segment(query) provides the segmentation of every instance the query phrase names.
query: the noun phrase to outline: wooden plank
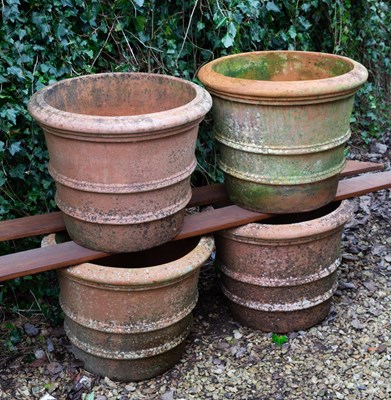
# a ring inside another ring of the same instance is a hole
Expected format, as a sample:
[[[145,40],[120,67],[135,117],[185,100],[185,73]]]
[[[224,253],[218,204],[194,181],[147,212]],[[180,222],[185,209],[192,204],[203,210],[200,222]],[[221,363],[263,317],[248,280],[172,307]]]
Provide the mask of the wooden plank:
[[[228,200],[226,189],[224,184],[212,184],[214,185],[209,185],[196,188],[193,189],[192,197],[187,207],[201,206],[213,204],[223,201]]]
[[[0,241],[11,240],[38,235],[59,232],[65,230],[65,226],[63,220],[61,211],[53,213],[21,218],[0,222]],[[227,201],[227,196],[224,184],[216,184],[193,189],[193,194],[188,207],[212,204]],[[369,162],[347,161],[346,167],[340,176],[344,177],[360,173],[384,169],[383,165]]]
[[[51,270],[97,259],[105,257],[109,254],[84,248],[71,241],[68,242],[42,248],[30,250],[0,257],[0,282],[6,280]]]
[[[173,240],[181,240],[192,236],[201,235],[224,229],[230,228],[269,218],[271,215],[258,213],[246,210],[234,205],[198,214],[192,215],[186,217],[181,231]],[[334,201],[338,201],[383,189],[391,187],[391,171],[387,171],[379,173],[350,178],[339,182],[337,193]]]
[[[342,177],[346,177],[363,173],[379,171],[381,171],[384,169],[384,165],[380,163],[367,162],[363,162],[351,160],[347,160],[344,170],[341,172],[340,176]]]
[[[52,213],[39,215],[4,221],[0,221],[0,241],[11,240],[27,237],[58,232],[65,230],[64,220],[63,222],[62,212],[54,212]]]
[[[4,256],[0,257],[0,281],[62,267],[101,258],[108,254],[83,248],[72,242],[68,242],[52,246]],[[248,211],[234,205],[193,215],[186,216],[183,229],[174,240],[179,240],[241,225],[269,218],[270,215]],[[365,175],[344,180],[340,182],[335,201],[340,200],[391,187],[391,171],[375,174]]]
[[[228,199],[224,184],[215,184],[213,185],[205,186],[193,189],[193,195],[189,204],[189,207],[194,206],[198,206],[207,205],[227,201]],[[351,160],[348,160],[344,169],[341,173],[339,177],[348,177],[354,175],[368,172],[381,171],[384,169],[384,165],[380,163],[367,162],[363,162]]]
[[[384,189],[391,188],[391,171],[386,171],[378,173],[363,175],[356,177],[350,178],[339,182],[339,184],[335,200],[343,200],[349,198],[363,195],[371,192],[378,191]]]

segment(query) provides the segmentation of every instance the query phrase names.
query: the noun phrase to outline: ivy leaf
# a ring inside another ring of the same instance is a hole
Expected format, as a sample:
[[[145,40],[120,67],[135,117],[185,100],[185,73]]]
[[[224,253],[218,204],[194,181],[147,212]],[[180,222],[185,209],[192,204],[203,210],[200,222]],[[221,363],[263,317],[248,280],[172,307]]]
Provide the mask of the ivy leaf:
[[[8,150],[12,156],[13,156],[21,150],[21,141],[17,142],[15,142],[11,144]]]
[[[266,9],[269,11],[273,11],[279,13],[281,12],[277,5],[274,2],[270,1],[266,3]]]
[[[227,48],[233,46],[235,37],[237,32],[237,30],[234,23],[232,22],[230,22],[228,26],[228,29],[226,34],[221,40],[221,41],[226,49]]]
[[[137,32],[145,31],[144,30],[146,22],[146,17],[140,15],[135,19],[134,24]]]
[[[222,25],[226,23],[227,19],[227,17],[225,16],[221,18],[218,22],[215,27],[216,30],[220,28]]]
[[[16,125],[16,120],[17,112],[15,108],[10,108],[5,111],[5,116],[8,120],[9,121],[15,125]]]
[[[295,27],[293,25],[289,28],[288,33],[288,34],[291,38],[292,39],[294,40],[295,39],[297,35]]]
[[[13,75],[21,79],[24,79],[24,75],[22,69],[18,67],[14,66],[7,68],[7,72],[9,75]]]
[[[202,21],[198,21],[197,24],[197,32],[199,32],[205,28],[205,25]]]
[[[7,80],[8,79],[4,78],[4,76],[0,74],[0,84],[3,83],[7,82]]]
[[[9,175],[13,178],[18,178],[24,180],[25,166],[21,164],[19,164],[13,168],[9,171]]]

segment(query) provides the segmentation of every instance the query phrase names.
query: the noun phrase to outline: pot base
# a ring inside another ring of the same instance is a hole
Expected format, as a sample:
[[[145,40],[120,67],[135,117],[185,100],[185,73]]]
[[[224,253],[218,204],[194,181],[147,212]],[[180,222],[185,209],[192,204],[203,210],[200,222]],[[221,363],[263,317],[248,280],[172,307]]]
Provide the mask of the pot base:
[[[231,175],[225,174],[225,183],[228,196],[232,202],[241,207],[253,211],[274,214],[284,214],[311,211],[320,208],[329,203],[334,199],[336,194],[339,180],[339,175],[320,181],[306,184],[294,185],[268,185],[239,179]]]
[[[122,381],[138,381],[148,379],[161,374],[174,366],[180,359],[185,347],[185,341],[191,329],[193,319],[191,311],[186,317],[162,329],[140,332],[127,333],[105,332],[78,324],[67,316],[65,319],[64,328],[72,344],[72,352],[76,357],[84,362],[84,368],[92,373],[112,379]]]
[[[231,313],[234,319],[243,325],[266,332],[283,333],[308,329],[322,321],[329,314],[332,299],[330,298],[324,302],[311,308],[300,310],[285,312],[270,312],[251,309],[240,305],[228,300]]]
[[[81,246],[95,250],[100,251],[113,253],[132,252],[143,250],[155,247],[167,242],[174,238],[179,232],[183,224],[185,210],[181,210],[176,213],[161,219],[135,224],[119,225],[101,224],[97,224],[77,219],[66,214],[63,215],[66,228],[71,239]]]
[[[90,372],[102,376],[106,376],[113,380],[133,382],[141,381],[155,377],[165,372],[170,369],[179,362],[185,348],[185,342],[179,343],[179,345],[167,352],[156,356],[135,360],[124,360],[106,359],[92,355],[72,345],[72,352],[76,358],[84,361],[84,368]]]

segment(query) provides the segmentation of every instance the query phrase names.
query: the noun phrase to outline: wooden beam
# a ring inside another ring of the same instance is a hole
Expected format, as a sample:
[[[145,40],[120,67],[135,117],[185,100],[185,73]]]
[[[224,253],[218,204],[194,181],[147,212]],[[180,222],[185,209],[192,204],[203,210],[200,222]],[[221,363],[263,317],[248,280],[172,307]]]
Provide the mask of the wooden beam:
[[[381,171],[384,169],[384,165],[380,163],[366,162],[357,161],[351,160],[347,160],[344,170],[341,172],[340,176],[342,177],[346,177],[363,173]]]
[[[99,252],[82,247],[71,241],[55,245],[26,251],[0,257],[0,282],[4,280],[12,279],[41,272],[46,271],[94,260],[108,256],[109,254],[103,252]]]
[[[83,248],[72,242],[59,244],[0,257],[0,281],[37,273],[93,260],[104,257],[108,254]],[[182,230],[174,240],[179,240],[241,225],[269,218],[271,215],[258,213],[242,209],[237,206],[233,205],[226,207],[192,215],[186,216]],[[391,171],[365,175],[344,180],[339,183],[338,191],[335,201],[340,200],[391,187]]]
[[[64,231],[65,227],[61,212],[56,212],[45,214],[5,221],[0,221],[0,241],[11,240],[39,235]],[[187,207],[208,205],[227,201],[227,195],[223,184],[218,184],[194,188],[192,197]],[[341,174],[341,177],[344,177],[371,171],[378,171],[384,168],[382,164],[368,162],[348,161],[344,170]]]
[[[54,212],[52,213],[32,216],[3,221],[0,222],[0,241],[12,240],[21,238],[58,232],[65,230],[64,220],[63,222],[62,212]]]

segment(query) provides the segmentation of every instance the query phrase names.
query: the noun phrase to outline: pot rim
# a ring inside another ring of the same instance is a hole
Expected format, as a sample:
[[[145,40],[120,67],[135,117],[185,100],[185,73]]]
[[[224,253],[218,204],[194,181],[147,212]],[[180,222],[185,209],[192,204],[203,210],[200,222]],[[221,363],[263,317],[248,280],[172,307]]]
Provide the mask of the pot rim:
[[[171,262],[148,267],[136,268],[121,268],[104,266],[92,263],[82,263],[78,265],[67,267],[61,270],[74,279],[102,285],[125,286],[155,286],[181,279],[186,276],[193,273],[205,263],[211,255],[214,248],[214,240],[212,236],[203,236],[192,250],[184,256]],[[48,246],[56,244],[55,234],[51,234],[43,238],[42,243],[42,247]]]
[[[329,98],[334,99],[348,97],[356,92],[364,83],[367,79],[368,75],[367,69],[361,64],[351,59],[339,55],[317,52],[282,50],[277,50],[273,51],[261,51],[241,53],[227,56],[219,58],[208,63],[201,68],[198,74],[198,78],[213,95],[224,98],[232,98],[243,101],[247,100],[260,101],[277,101],[283,103],[288,103],[294,101],[316,100],[321,101]],[[324,58],[339,60],[352,65],[352,70],[346,73],[334,77],[310,80],[294,81],[277,81],[257,80],[229,77],[215,71],[214,68],[216,65],[231,59],[256,55],[266,55],[272,53],[276,53],[318,56]]]
[[[101,134],[135,134],[146,133],[156,131],[168,130],[180,126],[199,122],[211,108],[212,104],[212,100],[210,94],[203,88],[187,80],[167,75],[159,74],[126,72],[104,73],[87,75],[66,79],[52,84],[40,90],[33,94],[28,103],[28,110],[35,120],[42,126],[61,130],[62,131],[75,131],[80,133]],[[118,75],[138,76],[142,79],[149,77],[153,79],[164,79],[168,81],[176,81],[189,86],[194,90],[195,96],[191,101],[181,106],[162,111],[135,115],[123,116],[105,116],[82,114],[74,113],[55,108],[45,101],[45,94],[57,86],[61,86],[70,81],[74,81],[86,79],[105,79]]]
[[[353,215],[354,208],[352,203],[347,200],[343,200],[339,206],[333,211],[321,217],[301,222],[289,224],[278,224],[256,223],[252,223],[236,228],[223,231],[219,233],[222,237],[251,239],[260,240],[292,240],[314,236],[318,236],[335,230],[341,228],[344,224],[350,220]]]

